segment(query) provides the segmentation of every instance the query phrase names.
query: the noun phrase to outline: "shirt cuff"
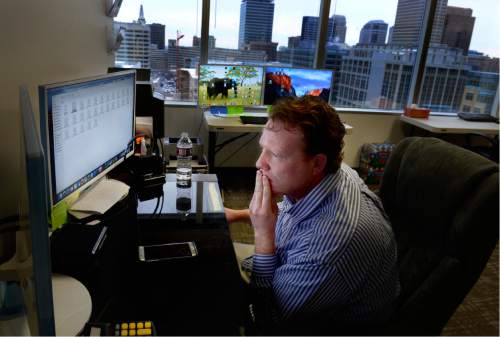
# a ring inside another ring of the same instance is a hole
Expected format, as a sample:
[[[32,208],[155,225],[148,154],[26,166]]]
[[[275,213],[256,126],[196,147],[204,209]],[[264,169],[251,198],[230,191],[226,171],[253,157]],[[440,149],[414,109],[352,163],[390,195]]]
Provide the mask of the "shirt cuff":
[[[253,259],[252,281],[256,286],[261,287],[271,287],[275,271],[278,265],[278,260],[276,254],[254,254]]]

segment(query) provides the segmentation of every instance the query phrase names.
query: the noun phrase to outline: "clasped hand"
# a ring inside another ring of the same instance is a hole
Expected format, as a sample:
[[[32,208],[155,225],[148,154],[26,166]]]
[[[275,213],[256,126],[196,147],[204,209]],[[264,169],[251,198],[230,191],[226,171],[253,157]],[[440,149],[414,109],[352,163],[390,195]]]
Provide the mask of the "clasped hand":
[[[254,228],[255,234],[255,252],[258,254],[273,254],[275,251],[275,228],[277,219],[278,209],[276,199],[273,195],[269,180],[259,169],[256,174],[256,180],[254,193],[250,205],[249,210],[251,222]]]

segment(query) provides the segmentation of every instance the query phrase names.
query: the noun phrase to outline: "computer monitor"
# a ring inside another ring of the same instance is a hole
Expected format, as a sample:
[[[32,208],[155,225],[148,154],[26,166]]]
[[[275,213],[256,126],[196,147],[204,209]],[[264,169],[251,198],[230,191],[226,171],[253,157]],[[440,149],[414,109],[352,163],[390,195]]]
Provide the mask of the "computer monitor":
[[[271,105],[277,100],[283,97],[298,97],[306,95],[318,96],[327,102],[329,102],[333,74],[332,70],[316,69],[304,69],[285,67],[265,67],[265,74],[264,97],[264,105]]]
[[[9,282],[10,286],[6,291],[11,290],[11,294],[1,294],[2,304],[6,305],[3,299],[12,298],[18,298],[15,302],[23,302],[24,312],[18,311],[13,318],[19,323],[11,326],[18,334],[45,335],[55,335],[55,323],[52,290],[52,280],[49,245],[47,191],[45,157],[35,123],[34,115],[27,89],[23,85],[20,89],[20,109],[21,119],[19,189],[19,216],[18,225],[3,229],[0,233],[1,239],[8,239],[6,246],[14,248],[10,252],[0,249],[0,282]],[[28,326],[23,325],[24,320],[19,320],[19,314],[25,315]],[[12,290],[21,288],[22,297]],[[2,258],[1,254],[8,254],[7,259]],[[15,235],[5,236],[7,231]],[[0,322],[0,326],[6,323],[7,322]],[[15,288],[16,283],[19,288]]]
[[[55,205],[76,191],[81,191],[97,181],[121,162],[134,153],[135,119],[135,94],[136,86],[135,71],[126,71],[60,83],[39,86],[41,132],[42,142],[48,159],[49,195],[51,206]]]
[[[258,66],[240,65],[225,65],[221,64],[213,65],[206,64],[199,66],[198,95],[198,104],[203,107],[210,106],[257,106],[262,105],[262,89],[263,67]]]

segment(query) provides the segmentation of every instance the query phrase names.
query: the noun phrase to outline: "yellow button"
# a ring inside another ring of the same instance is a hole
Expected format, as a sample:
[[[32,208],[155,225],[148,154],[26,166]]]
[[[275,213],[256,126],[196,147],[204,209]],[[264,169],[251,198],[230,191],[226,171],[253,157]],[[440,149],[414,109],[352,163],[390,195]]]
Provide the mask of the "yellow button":
[[[132,329],[130,330],[129,331],[129,336],[136,336],[136,330]]]
[[[138,322],[137,325],[137,329],[141,329],[145,326],[143,326],[143,322]]]
[[[144,324],[144,327],[147,328],[151,328],[151,322],[150,321],[146,321]]]
[[[121,329],[128,329],[128,324],[126,323],[122,323],[121,325]]]
[[[131,322],[130,324],[129,322],[129,329],[135,329],[136,327],[136,323],[135,322]]]
[[[144,335],[151,335],[151,329],[147,328],[142,330],[144,330]]]
[[[128,331],[126,330],[122,330],[121,332],[121,336],[128,336]]]
[[[141,336],[145,335],[144,330],[146,329],[138,329],[137,331],[137,335],[140,336]]]

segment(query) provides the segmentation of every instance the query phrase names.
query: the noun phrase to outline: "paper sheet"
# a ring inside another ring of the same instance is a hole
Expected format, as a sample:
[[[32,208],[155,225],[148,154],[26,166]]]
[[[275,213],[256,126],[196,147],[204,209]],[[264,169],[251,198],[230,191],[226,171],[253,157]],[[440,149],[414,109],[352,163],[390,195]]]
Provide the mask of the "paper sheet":
[[[82,193],[77,201],[70,207],[69,212],[76,217],[80,219],[93,214],[103,214],[116,203],[128,195],[129,186],[117,180],[104,178],[98,182],[96,186],[91,187],[91,189]]]

